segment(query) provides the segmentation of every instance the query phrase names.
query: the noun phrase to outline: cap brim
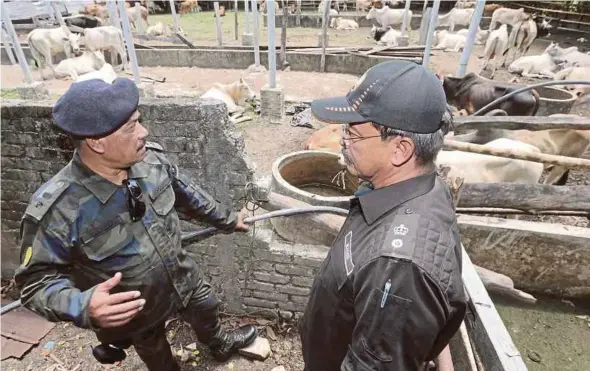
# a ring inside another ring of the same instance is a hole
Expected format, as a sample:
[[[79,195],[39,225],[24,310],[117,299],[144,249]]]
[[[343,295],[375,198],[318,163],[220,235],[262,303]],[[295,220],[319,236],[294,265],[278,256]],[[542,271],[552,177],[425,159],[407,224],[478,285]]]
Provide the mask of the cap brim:
[[[312,101],[311,108],[312,114],[319,120],[327,123],[336,124],[358,123],[367,121],[368,120],[354,110],[345,97],[336,97],[332,98],[320,99]]]

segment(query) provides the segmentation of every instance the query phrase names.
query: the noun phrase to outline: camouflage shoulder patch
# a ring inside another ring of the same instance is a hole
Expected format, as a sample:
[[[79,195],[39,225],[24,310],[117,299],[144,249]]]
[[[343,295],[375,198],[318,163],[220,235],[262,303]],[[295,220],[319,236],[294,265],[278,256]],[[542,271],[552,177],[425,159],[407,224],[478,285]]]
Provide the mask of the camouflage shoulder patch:
[[[151,142],[147,141],[145,144],[145,146],[148,150],[149,149],[155,150],[159,152],[163,152],[164,150],[164,148],[159,144],[155,142]]]
[[[413,259],[414,251],[416,240],[417,232],[419,225],[420,215],[416,214],[398,214],[394,218],[381,248],[380,256],[387,256],[410,261]]]
[[[31,201],[26,209],[25,214],[30,216],[39,222],[41,221],[50,208],[66,189],[70,186],[70,182],[65,179],[57,179],[59,180],[51,181],[38,190],[33,196]]]

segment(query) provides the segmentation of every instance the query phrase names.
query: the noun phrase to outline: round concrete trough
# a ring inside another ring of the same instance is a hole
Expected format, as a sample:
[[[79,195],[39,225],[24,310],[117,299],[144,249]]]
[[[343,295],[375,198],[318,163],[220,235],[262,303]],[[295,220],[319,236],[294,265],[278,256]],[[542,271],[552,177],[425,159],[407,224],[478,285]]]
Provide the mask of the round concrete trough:
[[[570,111],[572,106],[577,98],[574,94],[568,91],[548,86],[535,88],[541,98],[538,111],[537,110],[536,116],[548,116],[554,114],[568,114]]]
[[[348,171],[344,171],[344,187],[335,185],[332,181],[343,168],[338,162],[338,154],[326,151],[306,151],[292,152],[279,158],[274,163],[272,169],[271,188],[272,192],[293,198],[315,206],[330,206],[348,209],[349,201],[358,187],[358,178],[351,175]],[[293,243],[308,244],[320,244],[329,246],[334,238],[333,234],[312,225],[306,221],[306,215],[286,218],[274,218],[270,220],[276,232],[283,238]]]

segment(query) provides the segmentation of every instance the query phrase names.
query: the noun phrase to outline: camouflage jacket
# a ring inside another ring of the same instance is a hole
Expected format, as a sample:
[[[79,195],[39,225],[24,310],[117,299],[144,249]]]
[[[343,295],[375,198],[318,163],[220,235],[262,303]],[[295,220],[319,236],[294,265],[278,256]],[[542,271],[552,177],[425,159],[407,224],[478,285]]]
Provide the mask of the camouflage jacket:
[[[21,264],[14,276],[20,290],[22,304],[51,321],[72,321],[76,326],[109,333],[110,329],[96,329],[89,320],[87,308],[95,286],[119,272],[123,275],[121,283],[110,292],[138,290],[146,301],[144,308],[130,323],[113,331],[119,333],[132,331],[146,325],[162,320],[173,311],[187,304],[197,280],[196,264],[181,246],[181,231],[177,210],[189,217],[207,222],[226,232],[234,231],[238,214],[226,208],[197,186],[192,183],[152,145],[148,145],[147,154],[143,161],[131,166],[127,178],[137,180],[142,189],[146,210],[143,220],[132,222],[127,205],[128,191],[125,185],[116,185],[93,172],[82,163],[76,152],[70,163],[37,190],[27,208],[21,224]]]

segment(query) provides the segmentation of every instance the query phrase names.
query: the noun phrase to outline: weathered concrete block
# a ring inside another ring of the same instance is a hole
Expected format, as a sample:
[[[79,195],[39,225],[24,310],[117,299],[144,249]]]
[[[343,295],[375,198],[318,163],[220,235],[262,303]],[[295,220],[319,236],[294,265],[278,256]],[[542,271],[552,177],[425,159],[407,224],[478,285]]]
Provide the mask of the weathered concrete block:
[[[242,45],[245,46],[253,46],[254,44],[254,34],[252,33],[243,33],[242,36]]]
[[[268,119],[269,122],[273,124],[281,124],[283,119],[284,111],[284,94],[282,88],[278,86],[274,88],[271,88],[267,85],[261,89],[261,117]]]
[[[400,46],[408,46],[409,44],[409,36],[405,35],[404,36],[400,36],[396,38],[397,45]]]
[[[141,82],[138,88],[140,97],[141,98],[154,98],[156,97],[155,88],[155,83],[153,82]]]
[[[43,82],[39,81],[35,81],[34,83],[17,86],[16,89],[21,98],[27,100],[47,100],[52,98],[47,88]]]

